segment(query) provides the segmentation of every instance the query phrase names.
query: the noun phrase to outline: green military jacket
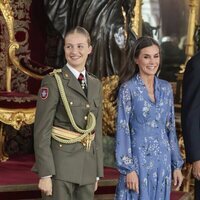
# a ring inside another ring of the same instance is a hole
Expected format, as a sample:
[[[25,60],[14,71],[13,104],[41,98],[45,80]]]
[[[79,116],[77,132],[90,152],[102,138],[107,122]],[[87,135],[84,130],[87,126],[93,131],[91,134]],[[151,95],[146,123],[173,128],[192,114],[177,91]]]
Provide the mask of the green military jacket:
[[[59,74],[63,84],[64,88],[71,110],[73,116],[76,123],[81,129],[85,129],[88,112],[90,111],[96,116],[95,138],[92,144],[89,152],[87,152],[81,143],[65,144],[58,142],[51,137],[52,126],[60,127],[69,130],[75,131],[72,126],[63,104],[54,75],[49,75],[45,76],[42,82],[38,97],[35,122],[34,127],[34,146],[36,162],[35,166],[40,177],[51,175],[56,179],[76,183],[81,185],[94,183],[96,181],[96,177],[103,177],[103,161],[102,138],[102,91],[101,82],[96,78],[88,73],[86,74],[87,82],[87,97],[85,94],[78,81],[68,68],[66,65]]]

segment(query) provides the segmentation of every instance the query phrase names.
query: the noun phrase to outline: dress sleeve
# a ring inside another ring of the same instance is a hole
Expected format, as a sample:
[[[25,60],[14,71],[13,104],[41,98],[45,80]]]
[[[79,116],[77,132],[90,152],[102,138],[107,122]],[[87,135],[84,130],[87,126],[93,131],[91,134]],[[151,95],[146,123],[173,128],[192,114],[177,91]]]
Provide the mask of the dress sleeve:
[[[131,106],[131,95],[130,91],[127,86],[128,85],[122,85],[119,91],[118,98],[117,112],[116,133],[116,147],[115,151],[116,155],[116,161],[118,169],[119,170],[121,174],[125,174],[125,175],[130,172],[136,170],[134,159],[132,156],[131,141],[131,137],[129,123],[130,116],[132,107]]]
[[[175,121],[174,106],[174,102],[172,89],[170,86],[169,90],[170,94],[169,95],[169,114],[167,118],[166,128],[169,140],[170,147],[171,151],[171,160],[172,170],[174,170],[178,168],[181,168],[183,164],[183,160],[181,156],[179,147],[178,142],[175,125]]]

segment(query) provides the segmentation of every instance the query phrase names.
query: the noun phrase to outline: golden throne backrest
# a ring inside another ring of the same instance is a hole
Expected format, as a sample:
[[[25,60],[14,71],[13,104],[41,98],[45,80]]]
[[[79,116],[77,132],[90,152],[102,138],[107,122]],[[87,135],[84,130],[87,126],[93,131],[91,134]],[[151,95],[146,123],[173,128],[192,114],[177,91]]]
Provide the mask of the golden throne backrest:
[[[14,21],[14,14],[9,0],[0,0],[0,9],[5,20],[9,36],[8,45],[8,62],[5,67],[6,67],[5,75],[6,77],[6,87],[5,87],[7,92],[11,92],[12,88],[11,87],[11,83],[12,69],[14,68],[17,70],[19,70],[25,74],[29,77],[34,77],[32,78],[41,80],[43,77],[43,76],[33,72],[30,70],[21,65],[21,64],[18,57],[16,55],[16,50],[20,49],[19,48],[19,44],[16,40],[15,38]]]

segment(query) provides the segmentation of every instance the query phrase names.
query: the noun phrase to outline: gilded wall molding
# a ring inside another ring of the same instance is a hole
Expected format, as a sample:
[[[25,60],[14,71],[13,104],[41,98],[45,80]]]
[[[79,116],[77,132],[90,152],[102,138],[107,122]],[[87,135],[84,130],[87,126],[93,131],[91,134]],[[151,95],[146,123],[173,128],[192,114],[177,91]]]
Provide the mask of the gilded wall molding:
[[[135,32],[137,36],[141,36],[142,32],[142,12],[141,8],[142,4],[142,0],[136,0],[136,4],[133,11],[134,13],[134,18],[132,18],[132,28],[134,32]]]
[[[189,9],[189,16],[188,25],[187,34],[186,49],[187,61],[192,55],[193,57],[194,51],[194,35],[196,22],[197,10],[197,0],[190,0],[188,1]]]
[[[198,1],[200,0],[186,0],[188,1],[189,15],[187,31],[186,46],[185,52],[186,56],[186,60],[185,64],[180,66],[181,70],[180,71],[181,74],[179,74],[178,80],[182,80],[183,78],[183,74],[181,73],[184,73],[187,61],[194,55],[194,51],[195,47],[194,39],[195,27],[198,23],[199,19],[198,18],[199,2]]]

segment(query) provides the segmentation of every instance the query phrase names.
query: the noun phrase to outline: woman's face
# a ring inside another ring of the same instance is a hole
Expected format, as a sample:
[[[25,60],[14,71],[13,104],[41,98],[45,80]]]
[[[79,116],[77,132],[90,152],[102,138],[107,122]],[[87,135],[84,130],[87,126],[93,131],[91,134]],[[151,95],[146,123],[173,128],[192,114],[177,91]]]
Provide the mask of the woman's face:
[[[156,73],[159,67],[160,63],[160,51],[158,46],[154,45],[141,49],[140,53],[138,57],[139,58],[135,58],[135,61],[139,68],[139,72],[141,76],[154,76]]]
[[[88,43],[87,37],[85,35],[78,33],[73,33],[66,36],[65,40],[65,44],[64,48],[65,52],[65,57],[69,65],[74,68],[78,70],[78,71],[82,71],[84,69],[88,55],[91,53],[92,49],[92,48]]]

